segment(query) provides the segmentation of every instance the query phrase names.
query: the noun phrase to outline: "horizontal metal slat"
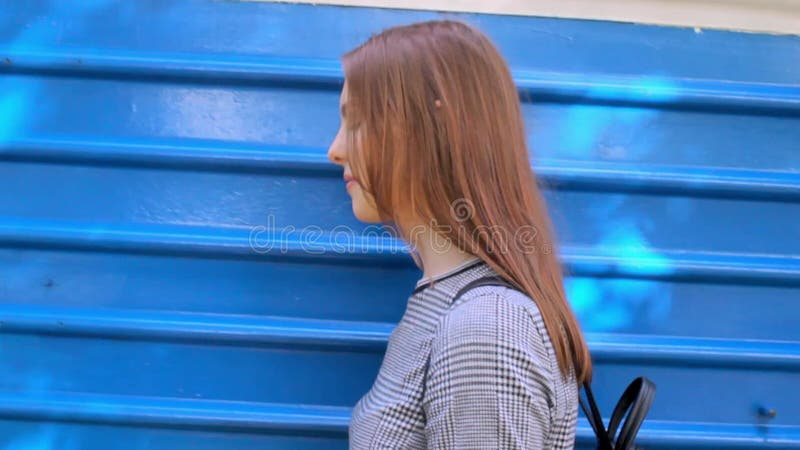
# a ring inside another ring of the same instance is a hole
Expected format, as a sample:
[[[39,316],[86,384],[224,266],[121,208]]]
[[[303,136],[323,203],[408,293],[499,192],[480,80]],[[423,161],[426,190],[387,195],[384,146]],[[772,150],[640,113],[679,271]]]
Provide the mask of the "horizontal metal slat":
[[[250,229],[229,229],[190,227],[126,227],[102,224],[65,224],[49,222],[7,220],[0,224],[0,246],[19,248],[52,248],[100,252],[123,252],[127,253],[222,258],[284,258],[303,261],[323,261],[348,264],[412,265],[407,248],[401,240],[385,235],[330,234],[316,230],[309,234],[303,232],[283,233],[279,230],[254,227]],[[789,256],[684,252],[662,252],[656,257],[645,254],[638,256],[622,249],[608,248],[604,249],[563,246],[561,250],[562,261],[573,275],[584,276],[765,285],[800,286],[800,257]]]
[[[190,342],[211,345],[275,346],[285,348],[322,348],[334,351],[356,351],[383,352],[394,325],[389,323],[363,322],[213,314],[73,308],[51,308],[14,305],[0,305],[0,333],[17,333],[174,342]],[[721,339],[589,333],[587,337],[594,359],[599,362],[648,363],[682,366],[708,366],[800,371],[800,342]]]
[[[0,333],[23,333],[124,339],[206,343],[212,345],[230,345],[300,347],[320,347],[341,351],[383,351],[389,334],[395,325],[387,323],[302,319],[286,317],[267,317],[198,313],[94,309],[84,308],[43,308],[8,305],[0,305]]]
[[[27,398],[16,394],[0,393],[0,419],[90,423],[142,427],[151,427],[243,433],[273,433],[297,435],[346,437],[351,412],[351,408],[308,405],[265,404],[254,403],[198,400],[180,400],[163,398],[121,397],[50,393],[47,398]],[[759,426],[744,424],[697,423],[657,421],[645,421],[637,440],[638,444],[660,448],[736,448],[741,449],[770,448],[793,449],[800,448],[800,428],[792,426]],[[577,439],[580,446],[593,442],[592,432],[585,420],[581,419],[578,424]]]
[[[72,49],[68,51],[18,51],[0,48],[0,72],[45,75],[168,81],[199,82],[220,84],[231,83],[264,85],[275,84],[299,84],[331,88],[340,87],[343,77],[339,62],[327,59],[274,57],[263,55],[214,55],[141,53],[126,51],[104,53],[89,49]],[[671,79],[617,76],[606,74],[583,74],[540,72],[516,69],[512,72],[519,89],[540,99],[574,102],[636,104],[658,107],[674,107],[796,115],[800,113],[800,86],[734,82],[725,80]]]
[[[266,432],[299,433],[315,436],[322,435],[345,435],[351,408],[327,406],[314,406],[283,404],[265,404],[223,401],[193,400],[128,396],[120,397],[101,395],[49,393],[46,397],[31,398],[11,393],[0,393],[0,418],[19,420],[58,421],[109,424],[146,427],[164,427],[236,432]]]
[[[168,169],[253,172],[308,173],[320,176],[341,176],[341,169],[328,161],[325,149],[276,145],[266,146],[185,141],[175,142],[111,141],[85,138],[78,140],[37,139],[14,140],[0,143],[0,160],[28,162],[163,168]],[[800,173],[709,167],[666,166],[620,163],[542,160],[533,166],[547,188],[615,192],[627,192],[699,197],[747,199],[800,202]]]

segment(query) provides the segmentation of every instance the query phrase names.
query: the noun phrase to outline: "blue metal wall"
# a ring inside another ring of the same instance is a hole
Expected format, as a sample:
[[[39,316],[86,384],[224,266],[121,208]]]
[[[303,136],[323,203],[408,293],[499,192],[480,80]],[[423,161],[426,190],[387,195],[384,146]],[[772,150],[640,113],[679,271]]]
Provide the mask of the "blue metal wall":
[[[88,0],[79,2],[5,0],[0,13],[0,450],[254,449],[343,449],[351,406],[372,384],[389,334],[419,273],[399,243],[334,232],[367,229],[353,218],[339,169],[327,161],[325,151],[338,126],[339,55],[384,27],[434,17],[434,13],[241,2]],[[659,393],[640,441],[648,448],[800,448],[800,38],[541,18],[459,15],[487,31],[510,61],[522,93],[536,170],[542,174],[562,243],[569,296],[587,332],[597,365],[596,390],[606,413],[629,379],[645,373],[657,382]],[[581,421],[578,447],[589,448],[590,429]],[[759,418],[758,407],[777,410],[775,419]],[[269,235],[258,231],[270,225],[291,233]],[[308,237],[316,239],[311,250],[300,245]]]

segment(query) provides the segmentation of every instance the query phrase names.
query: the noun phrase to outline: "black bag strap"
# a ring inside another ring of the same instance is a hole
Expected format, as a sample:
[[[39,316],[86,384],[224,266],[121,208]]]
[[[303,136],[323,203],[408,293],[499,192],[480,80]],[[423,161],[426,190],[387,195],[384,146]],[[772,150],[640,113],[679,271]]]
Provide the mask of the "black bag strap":
[[[629,385],[618,402],[611,417],[608,429],[604,426],[601,413],[596,402],[589,382],[584,382],[583,387],[588,403],[588,408],[582,397],[580,399],[580,405],[597,438],[597,450],[628,450],[633,448],[635,438],[649,410],[655,396],[655,383],[644,377],[639,377]],[[513,284],[499,276],[486,276],[471,281],[459,290],[454,297],[453,303],[469,290],[482,286],[499,285],[518,290]],[[617,428],[622,423],[622,428],[616,437]],[[623,424],[622,417],[626,417]]]
[[[616,406],[609,422],[608,435],[611,439],[616,441],[615,450],[627,450],[633,448],[635,438],[653,402],[656,388],[654,383],[645,377],[638,377],[626,389]],[[618,436],[615,432],[623,419],[627,415]]]
[[[473,280],[468,283],[457,292],[453,300],[453,304],[458,299],[463,296],[463,294],[470,290],[481,286],[498,285],[504,286],[513,289],[518,289],[506,280],[498,276],[487,276]]]
[[[597,450],[614,450],[613,444],[610,436],[603,424],[602,417],[593,395],[589,382],[583,382],[583,388],[589,403],[589,408],[581,397],[579,399],[580,405],[597,438]]]

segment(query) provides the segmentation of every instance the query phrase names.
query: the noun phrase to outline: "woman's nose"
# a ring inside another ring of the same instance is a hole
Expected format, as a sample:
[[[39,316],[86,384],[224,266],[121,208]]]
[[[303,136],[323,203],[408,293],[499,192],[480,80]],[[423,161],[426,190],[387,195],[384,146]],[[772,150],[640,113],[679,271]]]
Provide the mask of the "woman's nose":
[[[343,165],[343,159],[333,151],[329,149],[328,154],[328,159],[332,162],[339,165]]]
[[[327,154],[329,160],[334,163],[340,165],[345,165],[345,154],[338,142],[340,139],[336,138],[329,148]]]

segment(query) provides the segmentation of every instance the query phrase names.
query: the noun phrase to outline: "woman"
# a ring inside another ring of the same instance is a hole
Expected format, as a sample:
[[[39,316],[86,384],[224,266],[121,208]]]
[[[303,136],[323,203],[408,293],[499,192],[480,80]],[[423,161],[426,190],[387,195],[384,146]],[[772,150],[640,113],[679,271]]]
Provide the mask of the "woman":
[[[468,25],[453,21],[431,21],[387,29],[343,56],[345,79],[340,101],[342,124],[327,156],[341,166],[355,216],[363,222],[389,224],[412,249],[412,257],[424,273],[409,298],[405,314],[390,337],[386,353],[372,389],[355,405],[349,431],[351,449],[566,449],[574,446],[579,383],[591,376],[591,360],[578,323],[566,299],[546,207],[531,170],[518,94],[505,61],[485,35]],[[455,300],[455,294],[469,282],[488,275],[499,275],[518,289],[499,286],[476,287]]]

